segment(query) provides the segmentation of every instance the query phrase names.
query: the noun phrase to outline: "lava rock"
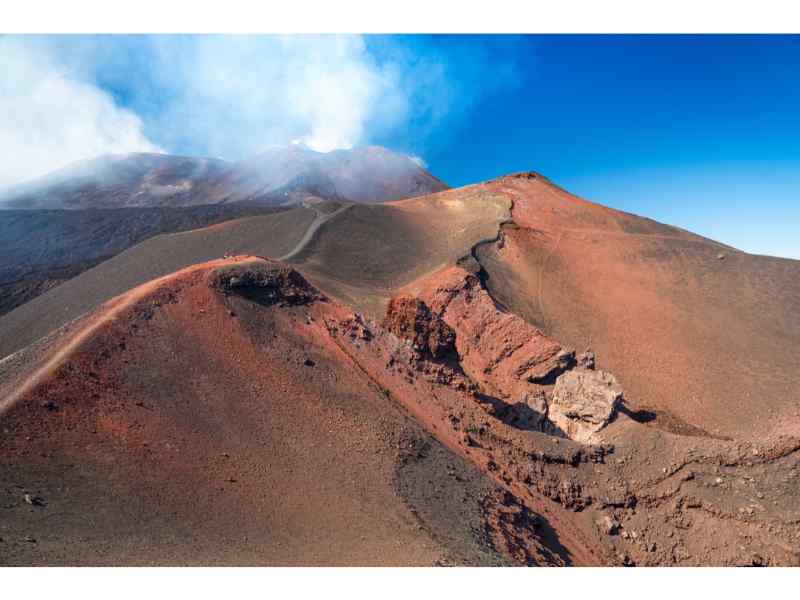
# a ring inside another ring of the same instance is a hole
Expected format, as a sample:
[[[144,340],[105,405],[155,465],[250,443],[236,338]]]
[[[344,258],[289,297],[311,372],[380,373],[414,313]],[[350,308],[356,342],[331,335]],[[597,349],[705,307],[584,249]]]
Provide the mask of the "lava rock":
[[[59,409],[59,407],[58,403],[52,400],[48,400],[42,403],[42,407],[49,411],[55,411]]]
[[[596,358],[595,354],[592,350],[588,349],[577,357],[577,367],[587,369],[594,370],[596,366]]]
[[[579,442],[590,443],[594,438],[595,434],[610,422],[623,398],[623,391],[612,374],[583,368],[577,368],[561,375],[556,381],[549,410],[549,419],[569,438]]]
[[[603,517],[598,520],[597,524],[601,531],[607,535],[616,535],[619,531],[620,525],[618,521],[613,517],[609,515],[603,515]]]
[[[455,331],[437,315],[433,313],[425,303],[417,298],[402,296],[391,299],[383,324],[385,328],[399,337],[410,340],[415,350],[434,359],[442,359],[449,355],[455,354]]]

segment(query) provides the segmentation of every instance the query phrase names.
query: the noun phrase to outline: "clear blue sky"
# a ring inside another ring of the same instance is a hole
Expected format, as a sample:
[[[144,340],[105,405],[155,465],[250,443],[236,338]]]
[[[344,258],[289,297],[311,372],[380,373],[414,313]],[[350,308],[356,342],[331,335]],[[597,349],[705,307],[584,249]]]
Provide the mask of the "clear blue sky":
[[[537,170],[571,191],[590,200],[680,226],[751,252],[800,258],[800,36],[450,36],[323,37],[83,36],[0,37],[0,111],[0,151],[6,158],[0,184],[35,175],[91,153],[156,149],[177,154],[217,156],[233,160],[254,154],[266,146],[301,139],[321,149],[346,145],[380,144],[424,158],[430,171],[454,187],[521,170]]]

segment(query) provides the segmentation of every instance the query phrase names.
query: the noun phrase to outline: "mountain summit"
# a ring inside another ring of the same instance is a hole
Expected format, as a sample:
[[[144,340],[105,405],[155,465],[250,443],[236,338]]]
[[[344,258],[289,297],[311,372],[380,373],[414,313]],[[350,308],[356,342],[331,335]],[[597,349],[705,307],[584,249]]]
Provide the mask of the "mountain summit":
[[[174,207],[243,202],[274,206],[294,205],[310,199],[362,202],[377,202],[413,197],[447,189],[446,185],[426,171],[411,157],[376,146],[362,147],[325,153],[317,152],[302,144],[269,148],[253,158],[233,163],[218,159],[176,156],[164,154],[138,153],[102,156],[72,164],[55,172],[0,192],[0,209],[77,209],[139,207]]]

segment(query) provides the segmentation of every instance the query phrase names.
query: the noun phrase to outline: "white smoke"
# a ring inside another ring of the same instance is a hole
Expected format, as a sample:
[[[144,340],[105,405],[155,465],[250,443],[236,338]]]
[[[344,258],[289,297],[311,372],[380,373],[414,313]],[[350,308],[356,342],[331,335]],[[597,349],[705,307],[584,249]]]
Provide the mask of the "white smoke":
[[[285,145],[297,139],[318,152],[366,144],[372,137],[405,121],[409,110],[409,90],[404,88],[400,67],[391,61],[379,63],[369,51],[362,36],[305,36],[194,36],[178,43],[172,38],[153,38],[156,50],[153,63],[159,86],[169,90],[169,103],[160,117],[158,130],[172,142],[180,143],[186,134],[185,128],[189,127],[209,153],[237,158],[269,145]]]
[[[409,159],[420,167],[426,170],[428,166],[426,161],[421,157],[417,155],[411,155],[410,154]]]
[[[106,153],[153,151],[221,157],[232,161],[249,157],[268,147],[299,141],[318,151],[385,143],[416,156],[431,142],[441,146],[449,128],[440,127],[443,120],[452,121],[465,113],[476,97],[498,87],[506,89],[516,81],[513,57],[498,58],[484,50],[483,41],[449,39],[442,43],[400,37],[380,38],[350,35],[244,36],[0,36],[0,185],[25,180],[83,158]],[[114,90],[119,102],[105,90]]]
[[[119,107],[109,95],[90,83],[85,82],[58,61],[46,47],[27,43],[25,39],[0,38],[0,158],[0,186],[22,181],[62,167],[72,162],[106,153],[119,153],[139,151],[158,152],[159,148],[144,136],[142,120],[133,113]]]

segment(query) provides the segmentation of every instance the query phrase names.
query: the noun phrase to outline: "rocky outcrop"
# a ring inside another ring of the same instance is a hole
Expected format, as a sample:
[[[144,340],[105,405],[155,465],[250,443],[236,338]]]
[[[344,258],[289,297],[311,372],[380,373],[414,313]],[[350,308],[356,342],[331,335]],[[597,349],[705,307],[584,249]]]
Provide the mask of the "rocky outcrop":
[[[433,312],[439,315],[455,331],[455,345],[463,371],[486,393],[507,403],[540,406],[540,392],[555,381],[558,375],[575,365],[575,354],[516,315],[499,310],[477,277],[460,269],[455,269],[439,274],[437,287],[423,296]]]
[[[282,262],[261,259],[253,261],[237,263],[217,269],[211,275],[209,284],[224,294],[235,293],[265,305],[277,304],[286,305],[297,305],[306,304],[323,298],[322,294],[294,269]]]
[[[595,354],[591,349],[587,349],[577,357],[577,366],[587,369],[595,369],[596,365],[596,358]]]
[[[436,315],[435,316],[424,302],[414,297],[402,296],[391,300],[382,326],[401,338],[409,340],[415,350],[436,359],[440,359],[455,353],[455,333],[452,328]]]
[[[408,324],[416,323],[421,306],[408,300],[395,303],[385,327],[367,320],[362,322],[371,332],[366,339],[359,334],[361,318],[343,314],[334,322],[325,321],[334,341],[371,380],[446,444],[483,469],[516,500],[487,515],[487,532],[495,547],[522,564],[564,564],[681,565],[800,564],[795,541],[800,538],[795,490],[800,461],[800,443],[796,440],[779,445],[765,442],[757,448],[704,436],[675,435],[631,419],[627,410],[615,417],[623,392],[611,374],[593,370],[595,357],[589,350],[578,356],[520,318],[498,306],[473,274],[457,267],[445,269],[409,288],[430,311],[431,323],[440,319],[454,331],[456,352],[451,361],[434,360],[413,347],[410,339],[389,331],[401,314],[409,314]],[[558,555],[556,546],[546,544],[550,526],[569,553]]]
[[[499,309],[476,275],[457,268],[438,273],[435,287],[423,291],[420,297],[400,296],[391,300],[382,326],[399,337],[408,339],[418,356],[437,359],[449,354],[459,372],[466,376],[477,400],[489,414],[519,429],[539,431],[585,443],[593,443],[595,434],[610,421],[623,393],[611,374],[594,371],[595,355],[590,349],[578,356],[516,315]]]
[[[550,403],[548,416],[551,422],[573,440],[588,443],[594,440],[597,433],[611,421],[623,397],[623,391],[612,374],[602,371],[597,371],[585,368],[577,368],[563,374],[557,379]]]

